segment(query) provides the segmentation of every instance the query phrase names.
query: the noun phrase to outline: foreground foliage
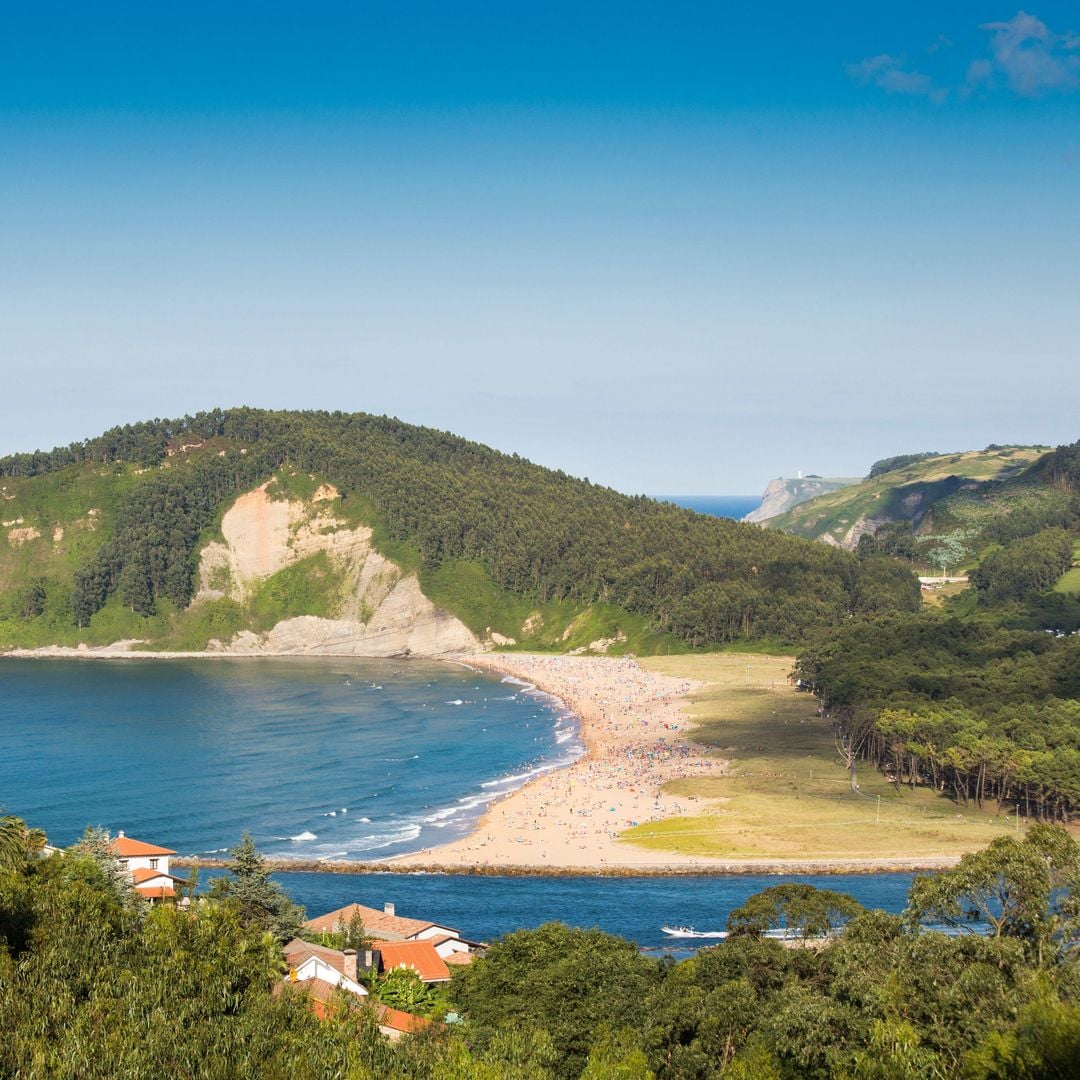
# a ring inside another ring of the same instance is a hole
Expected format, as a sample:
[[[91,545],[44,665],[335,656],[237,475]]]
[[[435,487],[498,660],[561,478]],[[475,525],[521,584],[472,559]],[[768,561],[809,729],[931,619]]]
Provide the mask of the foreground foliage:
[[[149,907],[107,873],[88,845],[44,860],[24,851],[0,871],[0,1075],[26,1077],[141,1077],[163,1073],[193,1077],[388,1077],[556,1080],[760,1078],[1071,1078],[1080,1059],[1080,878],[1080,849],[1061,827],[1044,826],[965,858],[955,870],[916,880],[907,917],[863,910],[847,896],[785,883],[732,912],[730,940],[682,962],[645,957],[630,943],[601,932],[553,924],[511,934],[453,977],[448,1001],[463,1020],[390,1044],[378,1032],[374,1010],[342,1004],[332,1019],[316,1020],[299,993],[273,993],[284,969],[275,936],[250,922],[234,898],[201,901],[190,911]],[[789,949],[763,935],[781,923],[805,935],[832,934]],[[918,928],[925,916],[951,918],[961,931],[952,937]],[[990,929],[964,915],[974,905],[990,920]]]

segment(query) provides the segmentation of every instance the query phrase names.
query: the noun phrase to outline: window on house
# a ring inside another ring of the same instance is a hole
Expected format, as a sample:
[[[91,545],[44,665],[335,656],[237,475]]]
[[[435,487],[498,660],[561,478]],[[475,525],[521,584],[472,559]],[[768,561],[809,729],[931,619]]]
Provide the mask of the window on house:
[[[149,860],[151,869],[158,869],[158,862],[159,862],[158,858],[152,858]]]
[[[125,858],[119,860],[119,866],[122,871],[126,871],[128,868],[128,860]]]

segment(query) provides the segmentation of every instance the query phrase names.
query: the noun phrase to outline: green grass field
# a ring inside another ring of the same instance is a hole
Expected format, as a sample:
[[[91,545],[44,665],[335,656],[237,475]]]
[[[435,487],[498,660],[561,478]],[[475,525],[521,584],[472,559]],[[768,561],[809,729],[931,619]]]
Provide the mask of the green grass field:
[[[731,653],[657,658],[641,661],[649,671],[703,681],[706,685],[692,695],[686,712],[697,722],[696,739],[719,748],[731,762],[727,776],[680,779],[667,787],[668,792],[697,801],[700,812],[632,828],[621,834],[625,841],[682,854],[747,859],[846,859],[950,855],[976,849],[1015,826],[1014,819],[987,812],[960,809],[949,800],[925,789],[897,789],[874,770],[863,766],[857,775],[862,793],[854,793],[834,747],[831,725],[817,715],[817,700],[810,695],[796,692],[788,680],[792,658]]]
[[[1080,541],[1076,541],[1074,545],[1073,558],[1073,567],[1065,572],[1055,585],[1054,591],[1062,593],[1073,593],[1080,594]]]

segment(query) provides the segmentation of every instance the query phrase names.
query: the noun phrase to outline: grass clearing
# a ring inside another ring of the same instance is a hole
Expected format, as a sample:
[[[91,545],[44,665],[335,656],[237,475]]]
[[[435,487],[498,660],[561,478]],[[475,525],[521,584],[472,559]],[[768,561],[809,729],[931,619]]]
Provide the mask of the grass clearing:
[[[1080,594],[1080,540],[1074,541],[1073,558],[1073,566],[1063,574],[1054,587],[1054,592]]]
[[[864,766],[857,771],[861,792],[852,792],[849,777],[835,753],[831,724],[818,716],[816,698],[796,691],[787,679],[794,660],[789,657],[729,653],[657,658],[641,661],[646,670],[702,681],[707,684],[692,695],[686,711],[696,722],[695,739],[718,748],[731,762],[727,775],[675,780],[664,790],[699,803],[698,813],[634,827],[622,833],[624,841],[681,854],[740,859],[851,859],[951,855],[977,849],[1014,827],[1014,820],[994,813],[960,809],[948,799],[926,789],[897,789],[875,770]]]

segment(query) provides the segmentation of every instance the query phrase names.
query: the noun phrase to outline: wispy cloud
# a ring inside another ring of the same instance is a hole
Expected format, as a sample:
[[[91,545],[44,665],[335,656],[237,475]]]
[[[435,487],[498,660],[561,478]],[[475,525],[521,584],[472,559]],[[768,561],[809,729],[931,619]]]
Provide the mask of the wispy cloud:
[[[930,76],[906,67],[903,59],[887,54],[880,54],[845,66],[849,73],[860,85],[872,85],[889,93],[917,96],[933,96],[936,92],[933,81]]]
[[[1021,10],[1010,20],[983,24],[979,27],[990,34],[990,55],[973,57],[968,61],[963,81],[941,81],[909,65],[904,58],[884,52],[844,66],[858,85],[872,86],[887,93],[926,98],[939,104],[953,98],[964,100],[979,92],[987,92],[1003,87],[1020,96],[1033,98],[1053,93],[1066,93],[1080,88],[1080,34],[1054,32],[1040,19]],[[929,57],[952,50],[953,42],[943,34],[925,50]]]
[[[990,32],[993,58],[988,73],[990,79],[997,73],[1003,75],[1011,89],[1022,96],[1035,97],[1051,92],[1075,90],[1080,84],[1080,36],[1071,33],[1062,35],[1055,34],[1037,17],[1020,10],[1011,20],[984,24],[981,28]],[[984,69],[980,69],[980,78],[985,78]]]

